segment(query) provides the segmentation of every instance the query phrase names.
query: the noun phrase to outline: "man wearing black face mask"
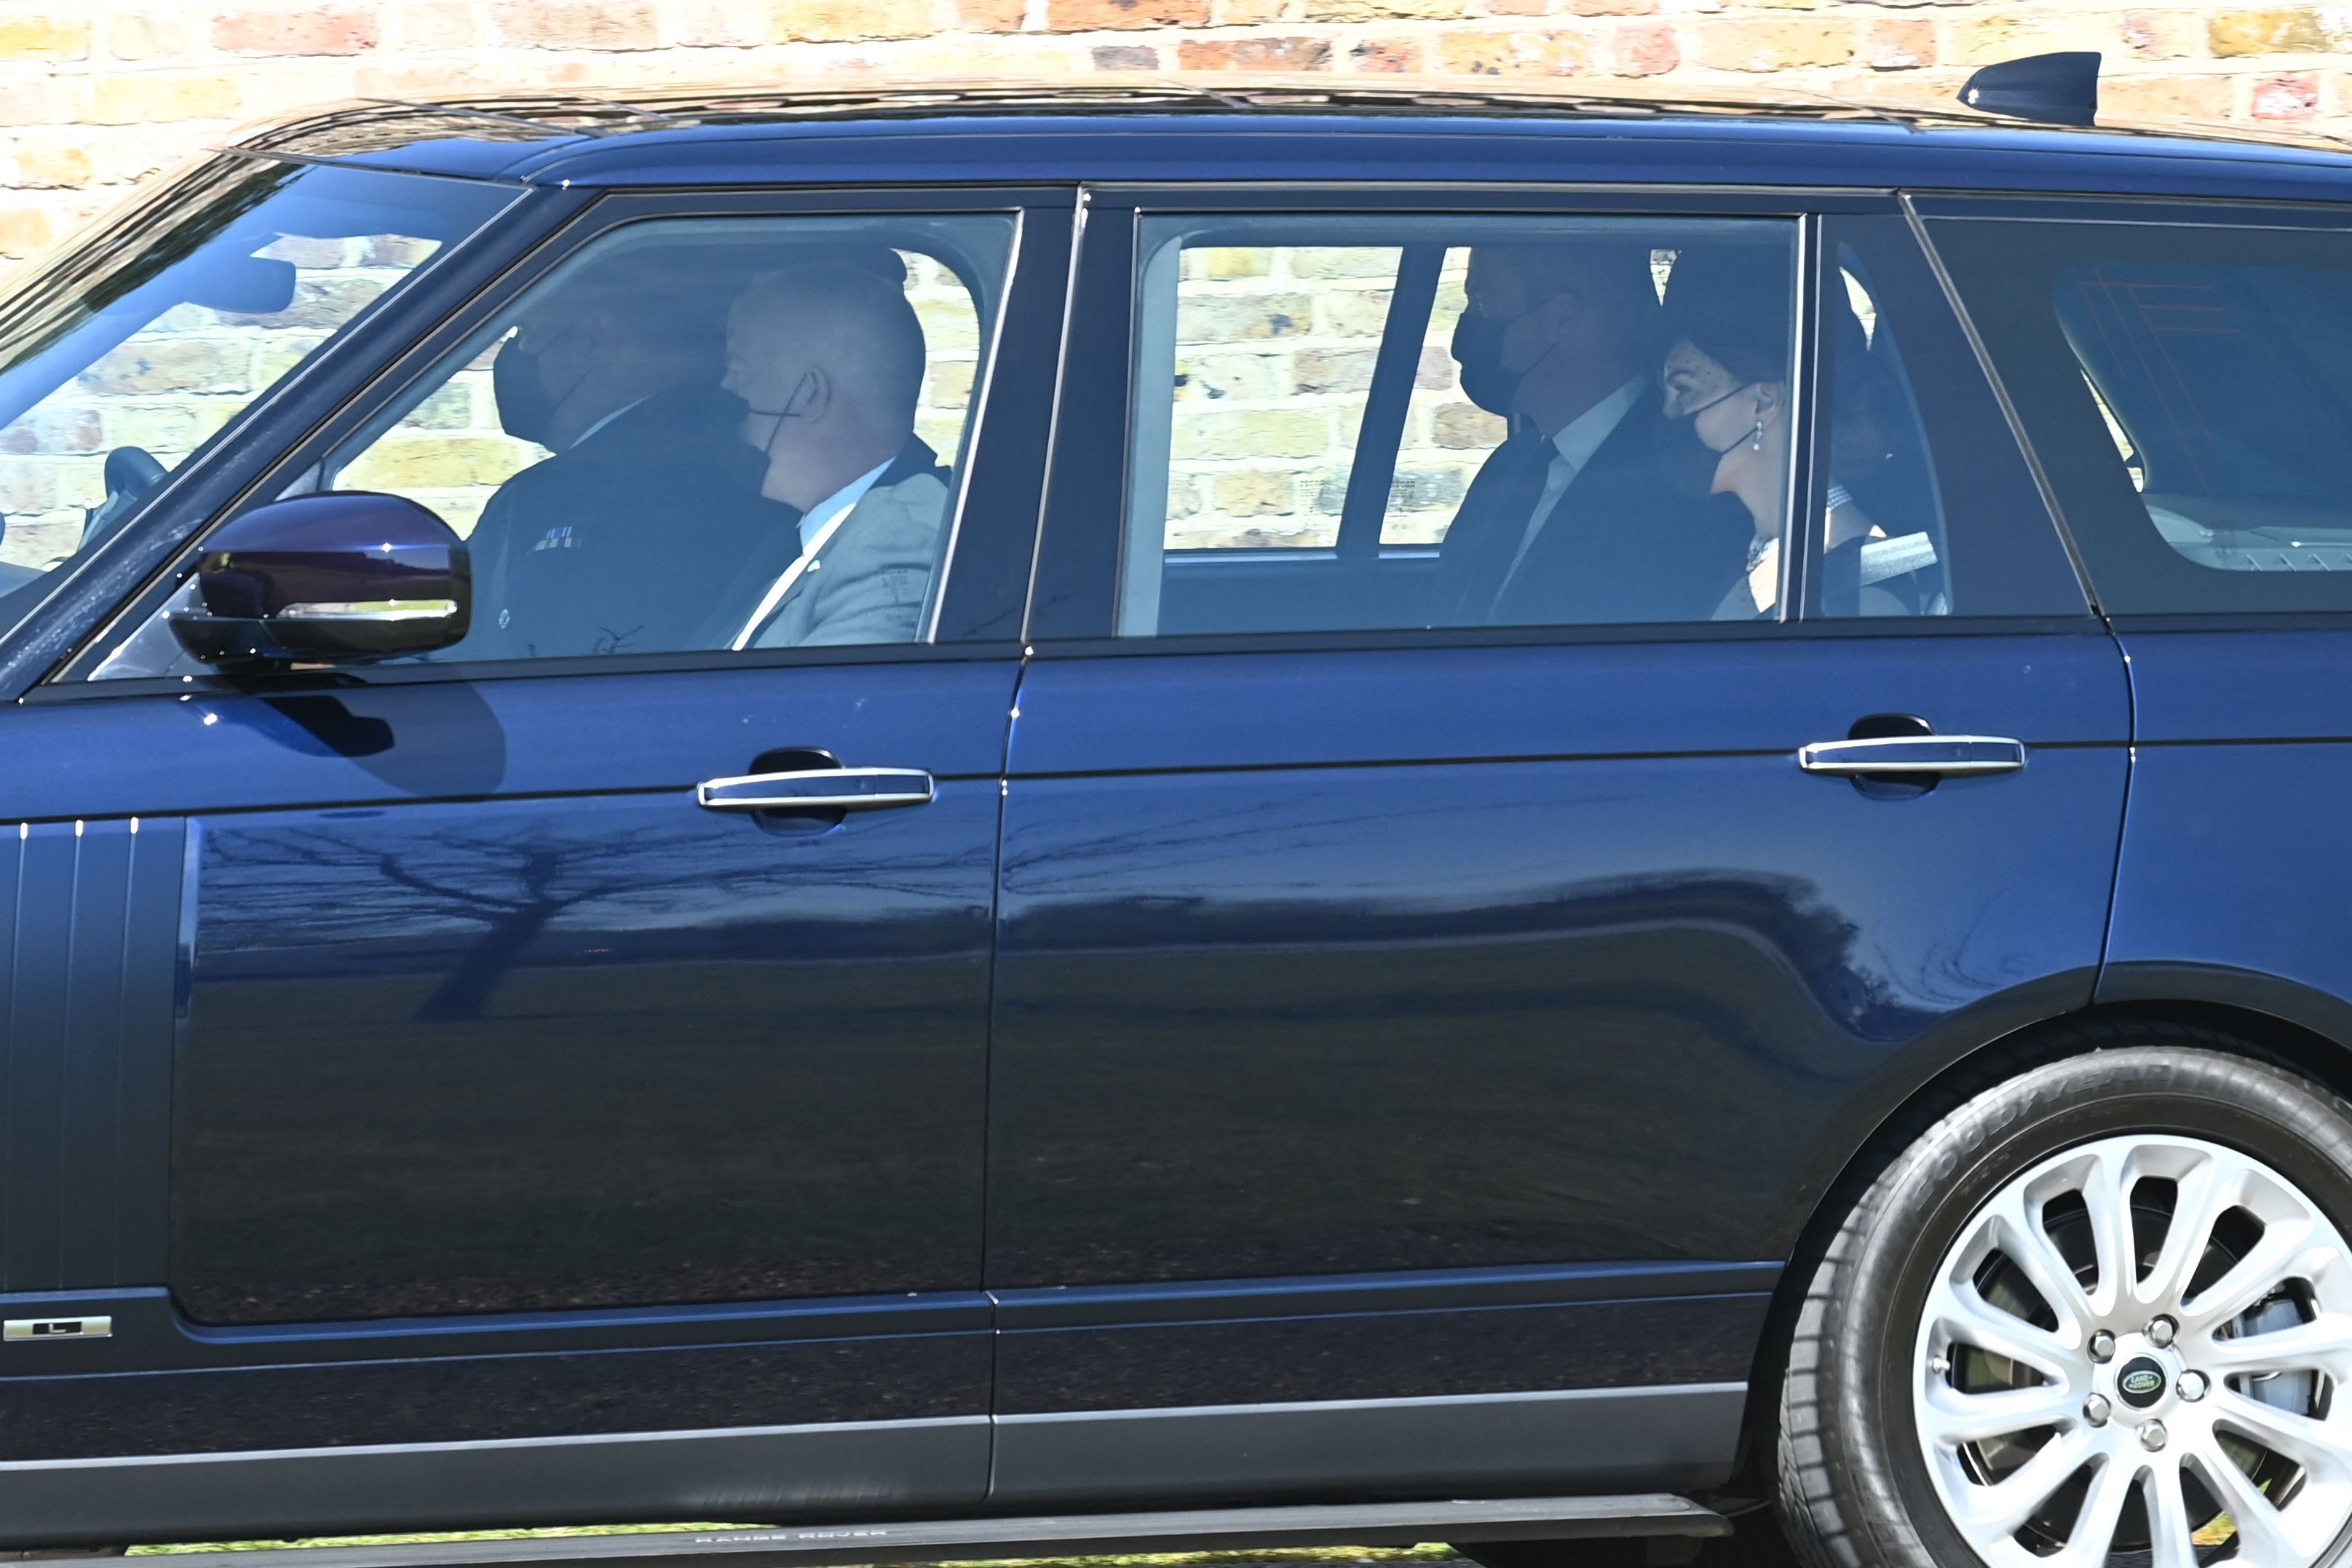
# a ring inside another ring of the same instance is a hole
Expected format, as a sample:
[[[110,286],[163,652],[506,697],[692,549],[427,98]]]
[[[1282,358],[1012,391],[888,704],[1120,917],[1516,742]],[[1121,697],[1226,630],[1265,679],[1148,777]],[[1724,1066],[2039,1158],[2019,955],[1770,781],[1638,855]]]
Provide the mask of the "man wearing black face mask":
[[[724,306],[738,282],[725,258],[646,252],[556,284],[551,296],[531,305],[493,361],[493,384],[502,429],[550,448],[552,456],[509,479],[494,496],[470,540],[476,591],[473,630],[452,657],[490,658],[669,651],[694,647],[704,620],[761,533],[790,522],[759,495],[760,464],[735,436],[742,405],[719,388]]]
[[[1658,459],[1658,398],[1647,369],[1658,305],[1646,245],[1597,239],[1525,246],[1478,247],[1471,252],[1467,306],[1455,329],[1454,349],[1466,395],[1512,422],[1511,437],[1488,458],[1458,510],[1443,544],[1429,618],[1433,625],[1538,625],[1707,619],[1741,548],[1736,521],[1671,487]]]

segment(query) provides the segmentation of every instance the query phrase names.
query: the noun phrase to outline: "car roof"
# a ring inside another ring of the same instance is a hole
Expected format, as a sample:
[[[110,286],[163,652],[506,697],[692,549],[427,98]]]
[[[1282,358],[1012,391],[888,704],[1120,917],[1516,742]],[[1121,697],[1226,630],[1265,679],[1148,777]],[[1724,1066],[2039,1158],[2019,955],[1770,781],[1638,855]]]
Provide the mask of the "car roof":
[[[235,144],[239,153],[534,184],[613,187],[750,184],[1038,184],[1336,180],[1393,183],[1584,183],[2035,191],[2322,200],[2352,198],[2352,151],[2324,136],[2252,136],[2243,127],[2110,121],[2082,129],[2033,126],[1946,104],[1700,92],[1617,82],[1494,86],[1424,78],[1343,84],[1308,79],[1103,77],[1059,82],[931,82],[813,89],[669,91],[653,95],[532,94],[341,106],[276,123]]]

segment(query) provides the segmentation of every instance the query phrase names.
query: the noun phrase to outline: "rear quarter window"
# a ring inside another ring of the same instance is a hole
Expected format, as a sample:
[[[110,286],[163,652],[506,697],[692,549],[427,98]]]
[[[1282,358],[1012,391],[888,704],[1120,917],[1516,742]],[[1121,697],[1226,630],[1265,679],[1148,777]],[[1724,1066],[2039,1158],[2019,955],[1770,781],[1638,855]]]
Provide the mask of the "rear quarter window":
[[[1937,218],[1929,227],[2049,475],[2105,608],[2114,613],[2352,610],[2352,489],[2344,469],[2352,444],[2352,230],[2302,229],[2187,214],[2179,224]]]

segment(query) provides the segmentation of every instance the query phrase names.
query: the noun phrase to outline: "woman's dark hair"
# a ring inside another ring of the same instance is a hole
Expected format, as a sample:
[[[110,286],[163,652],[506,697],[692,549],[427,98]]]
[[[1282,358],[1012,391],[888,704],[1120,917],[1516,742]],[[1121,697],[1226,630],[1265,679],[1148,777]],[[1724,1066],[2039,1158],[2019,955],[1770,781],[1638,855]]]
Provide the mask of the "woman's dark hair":
[[[1724,247],[1710,250],[1686,249],[1676,257],[1667,285],[1664,342],[1667,347],[1685,341],[1731,373],[1742,384],[1789,378],[1792,296],[1790,260],[1784,248],[1755,247]]]

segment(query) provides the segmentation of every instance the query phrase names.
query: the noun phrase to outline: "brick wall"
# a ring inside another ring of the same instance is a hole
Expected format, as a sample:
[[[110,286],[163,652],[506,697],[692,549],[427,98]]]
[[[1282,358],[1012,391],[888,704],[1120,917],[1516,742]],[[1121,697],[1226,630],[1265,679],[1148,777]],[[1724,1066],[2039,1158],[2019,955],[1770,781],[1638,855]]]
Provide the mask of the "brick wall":
[[[1043,74],[1181,68],[1354,73],[1409,71],[1507,76],[1572,74],[1839,92],[1948,94],[1973,64],[2052,47],[2096,47],[2109,58],[2108,101],[2120,110],[2326,128],[2352,121],[2352,12],[2293,6],[2119,5],[2095,0],[0,0],[0,265],[39,247],[135,183],[245,121],[324,101],[370,95],[415,97],[523,87],[698,83],[769,84],[800,76]]]

